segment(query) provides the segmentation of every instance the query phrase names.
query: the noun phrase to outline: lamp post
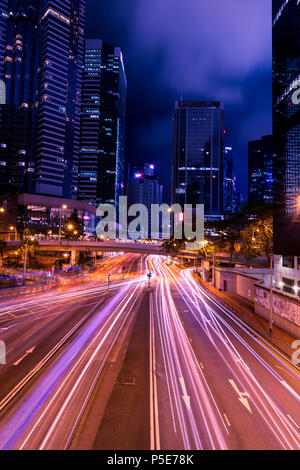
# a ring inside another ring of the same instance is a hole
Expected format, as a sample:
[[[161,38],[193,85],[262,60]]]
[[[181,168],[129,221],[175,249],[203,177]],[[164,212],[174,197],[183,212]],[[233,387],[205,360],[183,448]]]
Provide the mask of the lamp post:
[[[33,237],[29,237],[31,238],[27,238],[24,249],[24,254],[23,271],[22,281],[22,285],[23,287],[25,283],[26,273],[27,257],[28,245],[29,241],[33,241],[36,239]]]
[[[17,241],[17,231],[16,227],[12,226],[11,226],[8,228],[12,231],[14,231],[15,235],[15,241]]]
[[[270,257],[270,312],[269,327],[270,335],[272,335],[273,325],[273,254],[271,254]]]
[[[59,267],[60,256],[61,240],[62,216],[62,211],[67,209],[69,207],[65,204],[61,206],[59,212],[60,217],[59,220],[59,241],[58,258],[58,265]]]
[[[215,287],[215,265],[216,267],[215,262],[215,252],[213,252],[213,287]]]

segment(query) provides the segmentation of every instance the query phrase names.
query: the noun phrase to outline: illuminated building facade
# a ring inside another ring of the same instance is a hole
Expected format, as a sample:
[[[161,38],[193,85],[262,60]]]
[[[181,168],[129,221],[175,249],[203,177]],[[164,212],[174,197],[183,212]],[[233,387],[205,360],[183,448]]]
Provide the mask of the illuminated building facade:
[[[276,157],[274,164],[275,185],[274,190],[274,253],[293,256],[300,255],[300,103],[297,99],[297,93],[300,87],[300,3],[296,0],[283,1],[279,0],[273,0],[273,132]]]
[[[129,177],[127,185],[128,207],[134,204],[143,204],[148,209],[148,228],[149,232],[148,234],[150,238],[159,238],[161,234],[151,234],[151,224],[152,220],[151,215],[151,206],[154,204],[162,205],[163,190],[163,186],[158,183],[155,165],[149,163],[145,163],[143,168],[137,167],[134,168]]]
[[[275,282],[276,288],[283,290],[289,294],[300,295],[300,98],[300,2],[296,0],[273,0],[273,134],[276,158],[274,160],[274,228]]]
[[[8,6],[6,2],[0,2],[0,28],[1,32],[0,57],[4,55],[4,66],[0,72],[0,78],[5,81],[7,93],[7,103],[0,107],[0,173],[1,191],[26,191],[76,199],[78,189],[78,172],[80,125],[80,114],[85,17],[85,0],[10,0]]]
[[[124,184],[125,134],[126,100],[127,84],[122,54],[120,48],[106,44],[102,40],[86,39],[82,98],[81,121],[81,137],[79,183],[79,198],[90,202],[96,205],[103,203],[114,204],[117,208],[119,197],[123,193]]]
[[[237,210],[239,205],[238,202],[237,179],[236,178],[236,170],[232,147],[227,146],[224,150],[224,215],[234,214]]]
[[[273,153],[273,139],[271,135],[269,136],[263,136],[261,140],[250,141],[248,144],[248,202],[252,204],[272,204],[273,200],[273,161],[275,157]]]
[[[176,101],[173,123],[173,167],[172,190],[172,202],[181,204],[182,208],[186,204],[204,204],[206,219],[217,219],[223,217],[223,162],[224,140],[224,111],[221,103],[213,101]]]

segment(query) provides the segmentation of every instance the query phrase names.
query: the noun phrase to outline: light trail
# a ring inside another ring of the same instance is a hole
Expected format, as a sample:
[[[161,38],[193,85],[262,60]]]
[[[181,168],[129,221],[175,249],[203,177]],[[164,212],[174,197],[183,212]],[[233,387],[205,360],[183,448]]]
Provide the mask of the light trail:
[[[230,332],[243,346],[249,352],[266,368],[282,387],[282,380],[248,344],[224,319],[220,314],[209,306],[203,296],[210,298],[202,290],[193,278],[190,271],[183,271],[183,278],[178,278],[179,271],[174,272],[171,268],[165,266],[161,260],[153,259],[153,263],[160,272],[161,276],[172,281],[178,292],[189,308],[190,312],[194,316],[202,331],[207,337],[213,346],[229,372],[241,389],[249,391],[251,397],[251,401],[260,417],[261,422],[264,423],[268,430],[283,449],[300,449],[300,435],[287,417],[289,414],[283,412],[282,407],[277,405],[265,388],[257,379],[241,356],[226,332],[224,328]],[[213,337],[215,335],[222,345],[222,348],[219,347]],[[250,333],[246,330],[244,331],[253,339]]]
[[[180,319],[171,294],[169,280],[157,257],[150,257],[151,263],[160,281],[156,290],[154,308],[156,315],[164,365],[164,370],[167,380],[169,399],[175,433],[180,431],[184,449],[227,449],[227,444],[224,436],[228,431],[223,419],[207,383],[204,378],[201,367],[195,355]],[[186,388],[186,394],[182,388],[183,383]]]
[[[51,369],[38,387],[26,398],[24,403],[17,410],[12,417],[0,432],[0,447],[2,450],[15,448],[18,441],[21,437],[32,420],[36,415],[43,404],[60,380],[68,368],[95,331],[108,315],[127,290],[129,287],[119,292],[109,303],[106,307],[100,311],[89,325],[76,339],[68,348],[61,357]]]

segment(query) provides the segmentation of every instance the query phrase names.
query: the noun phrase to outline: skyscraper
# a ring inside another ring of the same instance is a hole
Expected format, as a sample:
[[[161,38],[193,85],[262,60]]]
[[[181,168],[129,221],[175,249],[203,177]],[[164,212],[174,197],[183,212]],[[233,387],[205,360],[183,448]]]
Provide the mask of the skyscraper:
[[[232,147],[225,147],[224,154],[224,215],[233,214],[237,211],[238,207],[237,194],[236,171]]]
[[[263,136],[261,140],[250,141],[248,144],[248,203],[272,204],[273,200],[273,162],[274,158],[273,149],[273,140],[272,136]]]
[[[151,206],[154,204],[162,204],[162,200],[163,186],[159,184],[154,164],[145,163],[143,168],[135,167],[131,173],[127,185],[128,205],[129,207],[134,204],[143,204],[148,210],[148,235],[153,238],[159,238],[159,234],[151,234]]]
[[[294,94],[300,86],[300,5],[298,0],[292,0],[284,3],[279,0],[273,0],[273,131],[276,155],[275,164],[275,189],[274,194],[275,198],[274,215],[274,249],[276,254],[300,255],[300,105]],[[289,244],[285,243],[288,238]]]
[[[300,17],[300,5],[299,0],[291,0],[283,2],[279,0],[273,0],[273,134],[276,158],[274,164],[274,242],[276,287],[283,286],[283,290],[289,289],[293,292],[297,292],[300,287],[300,155]]]
[[[76,199],[78,187],[78,173],[80,114],[85,15],[85,0],[10,0],[8,9],[5,2],[1,2],[0,39],[0,57],[4,53],[4,66],[1,77],[6,82],[7,96],[7,104],[0,107],[0,174],[1,190],[6,189],[18,191],[27,191]]]
[[[173,122],[173,160],[172,199],[173,203],[186,204],[204,204],[205,215],[206,219],[223,217],[223,161],[224,139],[224,111],[220,102],[212,101],[177,101],[175,107],[175,112]]]
[[[126,102],[126,94],[127,84],[122,54],[120,48],[109,45],[100,40],[89,38],[86,42],[85,52],[81,120],[81,138],[79,184],[79,198],[88,200],[94,204],[107,203],[118,205],[118,199],[124,187],[125,130]]]

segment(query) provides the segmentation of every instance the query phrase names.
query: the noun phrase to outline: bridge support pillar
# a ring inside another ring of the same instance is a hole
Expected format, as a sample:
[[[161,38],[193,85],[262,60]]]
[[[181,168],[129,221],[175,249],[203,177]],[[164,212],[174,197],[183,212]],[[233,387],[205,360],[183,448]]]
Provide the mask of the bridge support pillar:
[[[76,250],[72,250],[71,253],[71,265],[76,265],[77,258],[77,254]]]

